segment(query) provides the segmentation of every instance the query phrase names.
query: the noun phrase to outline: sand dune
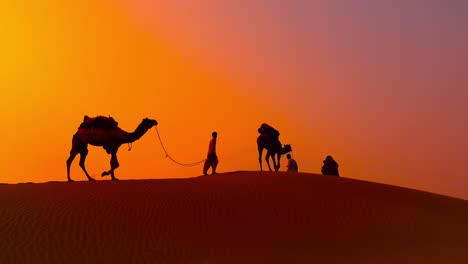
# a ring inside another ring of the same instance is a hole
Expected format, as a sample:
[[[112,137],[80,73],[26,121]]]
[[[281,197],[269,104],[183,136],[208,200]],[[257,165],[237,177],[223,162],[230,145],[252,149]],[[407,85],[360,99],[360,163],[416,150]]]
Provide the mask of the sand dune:
[[[65,183],[59,182],[32,184],[0,185],[0,263],[255,263],[353,263],[468,263],[468,201],[392,186],[341,178],[301,173],[297,174],[261,172],[234,172],[186,179],[132,180]]]

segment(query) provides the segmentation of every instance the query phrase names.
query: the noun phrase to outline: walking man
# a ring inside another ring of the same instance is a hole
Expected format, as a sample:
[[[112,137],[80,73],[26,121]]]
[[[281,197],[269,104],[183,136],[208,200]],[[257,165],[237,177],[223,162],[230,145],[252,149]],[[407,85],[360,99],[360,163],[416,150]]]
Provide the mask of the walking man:
[[[207,158],[204,164],[204,166],[203,171],[204,175],[208,175],[208,170],[211,166],[212,170],[212,174],[216,174],[216,168],[218,163],[218,159],[216,153],[216,148],[217,132],[212,132],[212,139],[210,140]]]

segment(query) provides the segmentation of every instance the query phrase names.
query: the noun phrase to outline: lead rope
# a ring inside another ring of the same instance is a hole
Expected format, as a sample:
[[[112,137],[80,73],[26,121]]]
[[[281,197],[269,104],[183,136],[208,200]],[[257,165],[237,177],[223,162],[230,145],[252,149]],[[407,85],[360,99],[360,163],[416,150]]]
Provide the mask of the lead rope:
[[[166,155],[166,158],[168,158],[177,164],[186,167],[192,167],[200,164],[206,161],[206,159],[201,160],[196,162],[190,163],[182,163],[177,161],[170,156],[166,150],[163,144],[158,130],[157,126],[158,125],[154,126],[157,133],[158,138],[160,142],[161,146],[164,151]]]

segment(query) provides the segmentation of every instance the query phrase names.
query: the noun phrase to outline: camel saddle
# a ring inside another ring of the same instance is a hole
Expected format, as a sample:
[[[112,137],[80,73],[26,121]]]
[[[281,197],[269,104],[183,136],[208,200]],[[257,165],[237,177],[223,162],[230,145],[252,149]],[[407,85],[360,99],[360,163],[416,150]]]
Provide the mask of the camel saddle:
[[[117,127],[118,126],[118,122],[117,122],[111,117],[100,116],[92,117],[85,115],[84,118],[83,122],[81,123],[79,128],[103,129],[112,129]]]

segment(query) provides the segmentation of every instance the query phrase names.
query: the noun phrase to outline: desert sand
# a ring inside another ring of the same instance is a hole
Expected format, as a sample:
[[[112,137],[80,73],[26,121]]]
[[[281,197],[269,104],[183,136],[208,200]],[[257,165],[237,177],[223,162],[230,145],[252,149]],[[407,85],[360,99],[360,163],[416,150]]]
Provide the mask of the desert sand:
[[[9,184],[0,184],[0,263],[401,263],[468,263],[468,201],[416,190],[350,179],[306,173],[232,172],[184,179],[172,179],[64,182]]]

